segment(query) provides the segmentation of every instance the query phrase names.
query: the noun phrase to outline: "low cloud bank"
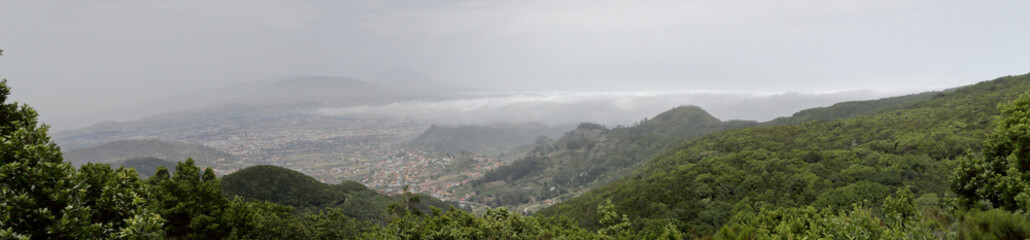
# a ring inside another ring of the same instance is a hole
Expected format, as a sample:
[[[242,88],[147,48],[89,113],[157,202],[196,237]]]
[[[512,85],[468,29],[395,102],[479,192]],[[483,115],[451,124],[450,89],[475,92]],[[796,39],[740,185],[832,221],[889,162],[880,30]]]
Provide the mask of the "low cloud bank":
[[[632,124],[680,105],[696,105],[702,107],[714,116],[723,120],[735,119],[765,121],[783,116],[787,116],[804,109],[831,105],[837,102],[875,99],[904,94],[896,92],[881,92],[860,90],[822,93],[774,93],[752,94],[721,92],[527,92],[505,93],[468,93],[446,100],[394,102],[389,104],[315,109],[314,114],[329,116],[362,117],[372,116],[420,120],[449,125],[536,122],[553,125],[587,122],[593,122],[611,126]]]

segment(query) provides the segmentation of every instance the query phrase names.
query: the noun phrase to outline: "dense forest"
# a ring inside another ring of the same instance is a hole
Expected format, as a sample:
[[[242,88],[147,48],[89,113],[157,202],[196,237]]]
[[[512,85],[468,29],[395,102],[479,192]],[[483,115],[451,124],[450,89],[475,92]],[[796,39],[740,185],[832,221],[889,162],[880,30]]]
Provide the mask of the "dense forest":
[[[582,226],[593,228],[602,217],[591,209],[609,200],[634,223],[631,229],[641,230],[670,224],[693,237],[713,236],[723,239],[751,238],[770,236],[774,238],[947,238],[952,237],[969,238],[982,233],[1011,234],[1003,239],[1026,238],[1030,232],[1025,213],[1028,185],[1027,164],[1028,109],[1030,77],[1024,75],[1006,77],[939,93],[920,101],[844,119],[723,131],[690,141],[662,154],[634,173],[613,183],[539,212],[542,216],[564,216],[577,219]]]
[[[622,131],[639,131],[648,136],[691,136],[693,140],[681,140],[655,153],[652,159],[633,159],[641,165],[626,176],[528,216],[498,206],[478,215],[412,192],[386,197],[352,182],[325,184],[297,172],[270,166],[255,166],[220,178],[209,168],[201,170],[191,158],[175,164],[174,170],[155,165],[153,176],[142,179],[135,169],[88,162],[75,169],[63,156],[31,106],[7,101],[11,91],[6,80],[0,82],[0,238],[6,239],[684,239],[1030,239],[1030,75],[1011,76],[951,90],[891,99],[850,105],[845,118],[812,117],[810,121],[728,127],[716,119],[700,132],[686,128],[680,132],[651,129],[649,123],[668,124],[662,115],[631,128],[608,129],[600,125],[584,124],[558,143],[572,155],[605,146],[591,139],[619,139]],[[507,173],[487,176],[489,182],[516,181],[551,168],[541,168],[541,159],[529,158]],[[627,147],[646,149],[651,139]],[[585,163],[589,166],[626,166],[616,161],[609,165]],[[837,114],[830,111],[811,111],[812,115]],[[589,153],[585,159],[606,159]]]

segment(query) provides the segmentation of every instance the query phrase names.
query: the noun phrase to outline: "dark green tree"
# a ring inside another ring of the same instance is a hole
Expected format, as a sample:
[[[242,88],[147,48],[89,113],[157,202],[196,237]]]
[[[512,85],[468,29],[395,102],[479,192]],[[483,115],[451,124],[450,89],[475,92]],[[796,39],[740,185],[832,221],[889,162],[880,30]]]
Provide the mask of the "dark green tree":
[[[408,216],[403,218],[394,218],[385,226],[375,228],[363,234],[361,239],[508,239],[515,240],[526,239],[601,239],[598,235],[585,229],[578,227],[571,221],[564,219],[522,216],[503,207],[489,210],[479,217],[452,207],[446,212],[434,207],[431,214],[421,217]]]
[[[82,207],[80,187],[73,179],[76,170],[64,162],[59,148],[47,135],[48,126],[37,121],[38,114],[29,106],[16,103],[7,103],[10,90],[5,79],[0,81],[0,165],[0,205],[0,233],[4,238],[19,237],[30,237],[34,239],[79,238],[94,236],[99,229],[88,223],[89,210]]]
[[[107,164],[88,163],[81,167],[76,178],[84,189],[82,198],[84,205],[89,206],[92,223],[101,225],[104,232],[105,238],[158,239],[163,235],[161,228],[163,220],[147,206],[150,202],[146,199],[147,193],[146,186],[138,176],[134,169],[121,168],[114,170]]]
[[[38,115],[30,106],[7,102],[10,90],[5,79],[0,81],[0,201],[0,238],[53,239],[150,239],[159,238],[161,219],[142,208],[147,202],[142,196],[144,190],[133,170],[112,172],[108,166],[89,166],[82,172],[78,172],[68,163],[64,161],[59,148],[47,134],[48,126],[37,121]]]
[[[600,216],[600,223],[603,227],[597,231],[598,235],[606,239],[628,239],[629,234],[628,229],[631,225],[626,215],[620,215],[615,211],[615,207],[609,199],[606,202],[598,206],[597,212]]]
[[[884,201],[882,208],[883,214],[889,223],[895,223],[903,225],[905,221],[910,220],[918,214],[915,203],[913,194],[908,187],[904,187],[897,190],[894,196],[888,196]]]
[[[410,192],[410,186],[406,184],[403,188],[403,193],[399,196],[397,201],[389,204],[388,209],[389,213],[397,217],[404,217],[408,215],[418,216],[422,216],[424,214],[417,207],[417,205],[421,200],[420,196],[416,194]]]
[[[1014,210],[1020,209],[1024,211],[1030,210],[1030,94],[1024,94],[1011,103],[1001,105],[999,109],[1001,114],[997,119],[995,132],[990,135],[985,142],[985,148],[981,156],[961,159],[950,187],[960,198],[961,202],[966,206],[993,207]]]
[[[147,181],[152,185],[152,198],[155,209],[167,222],[164,226],[166,237],[176,239],[219,239],[227,236],[235,230],[241,231],[246,221],[247,214],[240,204],[235,204],[222,195],[219,181],[212,169],[206,168],[202,174],[191,158],[177,164],[175,174],[169,177],[167,169],[159,168],[156,174]]]

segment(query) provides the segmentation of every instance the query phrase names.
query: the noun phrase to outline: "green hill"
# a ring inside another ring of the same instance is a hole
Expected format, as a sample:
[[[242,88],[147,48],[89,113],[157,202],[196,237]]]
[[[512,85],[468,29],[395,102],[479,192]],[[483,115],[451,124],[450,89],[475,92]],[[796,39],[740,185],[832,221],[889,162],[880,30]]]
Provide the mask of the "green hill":
[[[145,158],[134,158],[128,159],[112,164],[112,167],[117,166],[121,166],[127,168],[131,168],[135,169],[141,179],[145,179],[155,174],[158,167],[165,167],[170,173],[174,173],[176,163],[169,161],[161,159],[150,157]]]
[[[196,144],[161,140],[154,138],[149,139],[127,140],[120,140],[111,142],[97,146],[64,152],[64,160],[71,162],[75,167],[89,162],[98,163],[109,163],[113,164],[126,159],[135,158],[145,158],[150,157],[175,161],[181,161],[191,157],[200,165],[205,166],[215,162],[226,161],[231,161],[234,157],[227,153],[200,144]]]
[[[279,204],[296,207],[303,209],[315,209],[329,207],[339,207],[343,209],[345,215],[361,220],[380,221],[387,220],[387,206],[395,200],[388,196],[380,194],[357,182],[345,181],[340,184],[326,184],[318,181],[311,177],[292,170],[275,166],[261,165],[246,168],[221,177],[221,188],[223,193],[230,196],[239,196],[247,199],[267,201]],[[452,205],[425,195],[420,195],[422,200],[416,207],[428,212],[430,206],[435,206],[442,209],[447,209]]]
[[[581,225],[596,228],[599,217],[595,212],[599,204],[611,199],[619,213],[626,214],[637,226],[668,223],[696,236],[710,235],[735,215],[765,208],[814,206],[823,207],[847,206],[869,200],[868,206],[879,206],[884,194],[903,186],[910,186],[919,203],[927,205],[946,204],[940,199],[948,196],[948,183],[958,157],[978,151],[997,112],[998,104],[1010,101],[1030,90],[1030,77],[1023,75],[1005,77],[939,93],[930,93],[888,100],[898,104],[887,107],[860,107],[854,109],[881,109],[864,112],[852,118],[806,122],[793,125],[748,128],[718,132],[684,143],[661,154],[633,173],[610,184],[538,212],[542,216],[567,216],[577,219]],[[850,103],[829,108],[851,108],[864,103]],[[885,100],[877,100],[864,104],[876,104]]]
[[[458,191],[479,193],[471,200],[494,206],[521,206],[523,211],[530,212],[546,201],[554,201],[574,196],[588,189],[606,184],[630,172],[669,147],[714,131],[752,126],[757,123],[748,121],[720,121],[699,107],[693,106],[682,106],[670,110],[630,127],[618,127],[611,129],[598,124],[584,123],[556,140],[539,139],[522,159],[487,173],[480,179]]]

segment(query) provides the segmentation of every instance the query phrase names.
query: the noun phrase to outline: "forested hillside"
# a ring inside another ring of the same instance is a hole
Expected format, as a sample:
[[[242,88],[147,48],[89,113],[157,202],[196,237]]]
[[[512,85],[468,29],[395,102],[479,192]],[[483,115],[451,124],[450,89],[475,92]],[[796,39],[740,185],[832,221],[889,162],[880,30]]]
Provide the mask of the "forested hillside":
[[[662,113],[651,119],[646,119],[631,127],[617,127],[611,130],[597,124],[584,124],[555,142],[540,141],[524,150],[514,152],[527,155],[524,159],[490,172],[474,184],[471,190],[481,194],[474,199],[495,206],[508,206],[542,202],[545,198],[553,202],[559,202],[587,190],[602,186],[630,173],[668,148],[711,132],[755,126],[771,126],[840,119],[892,109],[900,109],[936,96],[939,91],[873,100],[838,103],[831,106],[804,110],[793,115],[762,123],[734,120],[722,122],[696,106],[683,106]],[[533,211],[545,205],[534,204],[525,206],[525,211]]]
[[[545,200],[556,201],[573,196],[584,190],[608,183],[628,173],[669,147],[714,131],[752,126],[757,123],[748,121],[720,121],[697,106],[681,106],[662,113],[651,119],[645,119],[634,126],[609,129],[599,124],[583,123],[557,140],[551,141],[544,139],[537,141],[522,159],[487,173],[464,191],[478,192],[473,201],[486,203],[491,206],[510,206],[544,202]],[[537,204],[528,206],[525,210],[532,211]]]
[[[813,121],[827,121],[845,118],[849,118],[877,112],[892,109],[900,109],[918,103],[936,96],[940,92],[926,92],[917,94],[873,100],[844,102],[835,104],[831,106],[808,109],[800,111],[788,117],[780,117],[768,122],[764,122],[760,125],[769,126],[795,124]]]
[[[791,234],[818,233],[820,221],[852,221],[868,213],[867,220],[890,219],[892,201],[905,200],[914,209],[921,209],[920,216],[936,213],[945,219],[938,223],[938,232],[945,232],[958,213],[950,204],[956,197],[948,188],[959,161],[980,152],[1001,104],[1010,102],[1030,90],[1030,77],[1021,74],[930,95],[915,95],[916,102],[904,102],[902,106],[840,120],[807,122],[794,125],[748,128],[718,132],[690,141],[663,153],[635,172],[613,183],[539,212],[542,216],[567,216],[577,219],[583,227],[596,228],[600,217],[593,209],[610,199],[618,212],[625,213],[637,229],[671,224],[695,237],[706,236],[718,232],[725,238],[747,238],[776,233]],[[886,237],[890,231],[872,231],[878,229],[915,229],[913,225],[893,228],[886,223],[866,228],[873,238]],[[970,221],[986,216],[974,215]],[[1025,129],[1017,134],[1030,135]],[[985,182],[989,187],[999,182]],[[731,222],[732,228],[722,227]],[[909,211],[907,216],[917,215]],[[1003,162],[998,168],[1005,169]]]
[[[316,210],[328,208],[338,208],[343,209],[343,213],[349,217],[364,221],[383,222],[388,220],[387,209],[393,199],[369,189],[360,183],[351,181],[344,181],[339,184],[326,184],[318,181],[311,177],[289,169],[274,166],[261,165],[246,168],[222,177],[221,182],[221,191],[230,196],[239,196],[249,200],[265,201],[308,210]],[[413,207],[427,213],[431,206],[443,209],[447,209],[454,205],[448,204],[429,196],[419,194],[420,202]]]

